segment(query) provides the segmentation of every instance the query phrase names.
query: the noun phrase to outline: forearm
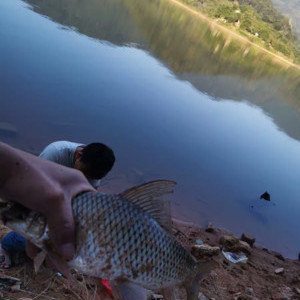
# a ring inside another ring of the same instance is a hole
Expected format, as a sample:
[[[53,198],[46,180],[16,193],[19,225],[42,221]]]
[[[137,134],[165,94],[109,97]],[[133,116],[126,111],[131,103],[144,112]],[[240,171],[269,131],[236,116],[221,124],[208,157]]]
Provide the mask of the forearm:
[[[25,167],[24,157],[22,156],[22,152],[11,147],[4,143],[0,142],[0,197],[9,197],[9,187],[11,184],[12,179],[17,177],[19,172],[18,168],[19,169]]]
[[[59,253],[67,258],[71,258],[74,253],[74,243],[75,239],[73,211],[71,205],[72,198],[81,192],[94,190],[82,173],[79,171],[56,164],[42,159],[22,151],[13,148],[3,143],[0,143],[0,197],[10,201],[17,202],[28,208],[42,213],[46,216],[50,231],[50,237]]]
[[[12,147],[4,143],[0,143],[0,196],[4,199],[19,202],[25,205],[29,204],[29,208],[31,208],[29,195],[38,188],[39,184],[38,180],[43,181],[43,170],[46,167],[39,163],[40,159],[30,154]]]
[[[93,190],[81,172],[45,160],[25,152],[13,148],[3,143],[0,143],[0,197],[13,201],[18,202],[32,209],[36,209],[37,204],[52,199],[56,199],[65,193],[67,198],[71,198],[83,190]],[[43,210],[42,204],[39,210]]]

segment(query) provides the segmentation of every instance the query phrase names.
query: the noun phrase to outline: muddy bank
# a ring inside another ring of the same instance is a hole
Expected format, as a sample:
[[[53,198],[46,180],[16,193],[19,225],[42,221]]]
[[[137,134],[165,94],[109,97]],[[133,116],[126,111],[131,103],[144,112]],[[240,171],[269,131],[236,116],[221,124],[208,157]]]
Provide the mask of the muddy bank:
[[[288,299],[300,299],[300,262],[285,258],[279,253],[253,245],[252,247],[244,242],[240,244],[239,239],[230,237],[230,233],[212,226],[208,231],[195,225],[174,220],[173,224],[175,236],[188,248],[192,249],[196,243],[204,249],[195,252],[195,248],[191,251],[205,259],[211,259],[217,262],[217,267],[203,278],[200,288],[199,300],[210,299],[234,299],[239,300],[256,299],[271,299],[275,300]],[[74,273],[75,284],[70,284],[66,279],[47,269],[42,269],[38,275],[34,274],[31,262],[27,262],[23,267],[15,267],[9,270],[1,271],[1,275],[8,275],[18,278],[21,284],[13,289],[0,278],[0,299],[14,300],[24,297],[31,299],[98,299],[95,292],[97,288],[95,282],[88,284],[88,280],[79,274]],[[241,248],[247,255],[247,261],[234,264],[226,259],[222,253],[220,241],[225,247],[236,247],[237,253]],[[177,291],[177,300],[185,300],[183,291]],[[0,227],[0,237],[8,230],[4,227]],[[224,241],[221,236],[227,236]],[[157,299],[163,299],[158,294]],[[202,243],[211,247],[201,245]]]
[[[202,300],[209,299],[237,299],[241,300],[248,299],[271,299],[275,300],[284,299],[300,299],[300,262],[295,260],[284,258],[280,253],[256,246],[254,242],[253,248],[245,246],[245,251],[248,258],[247,262],[234,264],[226,259],[220,250],[219,255],[214,255],[213,258],[218,263],[218,267],[203,279],[200,288],[202,295],[198,298]],[[220,240],[223,235],[230,236],[230,234],[224,230],[213,228],[208,232],[204,229],[192,224],[174,221],[175,234],[187,248],[191,249],[198,239],[211,246],[222,247]]]

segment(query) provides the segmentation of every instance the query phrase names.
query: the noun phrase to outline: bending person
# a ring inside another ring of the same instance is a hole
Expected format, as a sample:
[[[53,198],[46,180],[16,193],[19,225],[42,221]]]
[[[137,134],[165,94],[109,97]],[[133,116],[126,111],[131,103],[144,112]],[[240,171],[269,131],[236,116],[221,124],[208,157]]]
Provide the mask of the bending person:
[[[114,152],[108,147],[101,143],[94,143],[86,145],[64,141],[59,141],[50,144],[44,149],[40,155],[41,158],[60,164],[64,166],[76,169],[82,172],[94,188],[98,188],[100,184],[100,179],[104,177],[111,169],[115,161]],[[0,253],[0,267],[5,268],[9,268],[11,264],[10,257],[12,253],[25,250],[25,238],[14,232],[10,232],[2,239]],[[26,248],[28,255],[32,257],[36,254],[35,248],[29,242]]]
[[[113,166],[115,161],[115,157],[113,151],[109,147],[104,144],[100,143],[92,143],[87,145],[65,141],[58,141],[50,144],[43,150],[39,156],[44,159],[60,164],[67,167],[74,168],[82,172],[94,188],[98,188],[100,184],[102,178],[111,170]]]
[[[55,248],[65,259],[71,259],[75,251],[75,226],[71,204],[71,200],[78,194],[85,191],[93,191],[94,189],[89,183],[82,172],[47,161],[11,147],[6,144],[0,142],[0,197],[7,200],[19,203],[33,210],[43,213],[47,218],[50,231],[50,237]]]

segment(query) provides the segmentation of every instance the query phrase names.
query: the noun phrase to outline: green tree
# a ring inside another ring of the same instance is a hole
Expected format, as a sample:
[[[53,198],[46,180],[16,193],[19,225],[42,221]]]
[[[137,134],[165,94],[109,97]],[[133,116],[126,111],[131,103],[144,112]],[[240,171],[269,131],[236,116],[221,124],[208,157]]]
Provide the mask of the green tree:
[[[215,13],[215,17],[220,18],[224,18],[227,22],[232,23],[234,23],[238,21],[240,17],[238,13],[236,12],[236,8],[233,6],[226,5],[222,5],[218,7]]]
[[[262,28],[264,29],[261,29],[258,31],[259,35],[265,42],[269,42],[270,40],[270,33],[268,29],[266,28]]]

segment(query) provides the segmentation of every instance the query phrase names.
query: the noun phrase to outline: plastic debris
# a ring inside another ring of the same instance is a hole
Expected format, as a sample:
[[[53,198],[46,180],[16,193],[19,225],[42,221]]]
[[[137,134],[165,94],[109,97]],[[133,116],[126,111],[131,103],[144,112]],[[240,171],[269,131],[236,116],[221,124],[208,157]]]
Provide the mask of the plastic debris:
[[[231,262],[233,263],[246,262],[247,262],[248,258],[243,252],[241,252],[238,254],[233,253],[231,252],[227,252],[223,250],[222,251],[222,252],[225,258]]]
[[[202,245],[203,243],[204,242],[200,239],[196,239],[196,244],[198,245]]]
[[[267,191],[261,195],[260,198],[261,199],[263,199],[267,201],[270,201],[270,195]]]

